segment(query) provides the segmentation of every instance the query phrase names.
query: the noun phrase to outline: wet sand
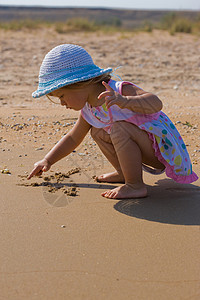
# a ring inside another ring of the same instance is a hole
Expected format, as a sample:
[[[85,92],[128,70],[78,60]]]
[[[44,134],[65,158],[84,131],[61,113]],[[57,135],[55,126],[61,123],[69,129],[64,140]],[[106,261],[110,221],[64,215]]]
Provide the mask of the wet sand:
[[[195,36],[183,34],[172,36],[165,32],[105,35],[101,34],[84,34],[80,33],[61,35],[45,29],[40,31],[8,32],[0,32],[1,47],[0,72],[1,91],[0,100],[0,168],[0,172],[1,249],[0,253],[1,277],[0,281],[1,299],[126,299],[199,299],[200,287],[200,265],[199,261],[200,235],[200,180],[190,185],[177,184],[163,174],[158,176],[143,174],[150,195],[145,199],[125,200],[112,200],[101,197],[101,192],[109,188],[113,188],[117,184],[96,183],[92,177],[111,170],[111,166],[101,154],[89,134],[75,152],[53,166],[51,170],[39,178],[25,179],[35,162],[42,158],[61,137],[72,128],[79,114],[50,103],[44,98],[33,100],[30,94],[36,89],[39,66],[45,54],[56,45],[63,43],[77,43],[84,47],[93,57],[95,63],[103,67],[122,67],[116,71],[124,80],[132,81],[146,90],[157,94],[163,102],[163,109],[176,125],[184,140],[191,157],[194,171],[199,175],[200,156],[199,117],[200,84],[199,63],[200,39]]]

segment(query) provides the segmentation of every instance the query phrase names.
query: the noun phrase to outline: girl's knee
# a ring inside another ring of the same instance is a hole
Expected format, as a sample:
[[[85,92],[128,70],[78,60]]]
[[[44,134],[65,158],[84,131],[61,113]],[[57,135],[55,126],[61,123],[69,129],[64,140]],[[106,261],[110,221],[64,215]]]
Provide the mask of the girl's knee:
[[[128,123],[124,121],[117,121],[112,124],[111,132],[110,134],[112,139],[112,136],[120,135],[125,134],[127,134],[127,128],[126,128]]]
[[[126,136],[128,135],[133,138],[134,136],[139,134],[141,133],[141,129],[138,126],[128,122],[124,121],[118,121],[113,123],[111,131],[111,139],[114,136]]]
[[[95,141],[100,140],[106,140],[104,141],[110,140],[109,134],[103,129],[102,128],[98,128],[92,127],[90,131],[90,133],[92,137]]]
[[[113,144],[122,144],[126,143],[130,139],[134,141],[138,141],[139,137],[144,134],[141,129],[137,126],[131,123],[124,121],[116,121],[118,122],[114,122],[112,127],[110,137],[112,141]]]
[[[121,121],[118,121],[113,123],[111,131],[110,136],[112,142],[115,146],[122,143],[123,144],[127,142],[127,141],[130,137],[126,129],[126,125],[125,122]]]

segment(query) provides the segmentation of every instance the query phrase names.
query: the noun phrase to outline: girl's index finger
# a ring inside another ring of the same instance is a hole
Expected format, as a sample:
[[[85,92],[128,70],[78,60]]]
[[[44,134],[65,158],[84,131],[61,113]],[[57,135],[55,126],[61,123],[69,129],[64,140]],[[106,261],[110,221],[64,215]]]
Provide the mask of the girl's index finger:
[[[33,169],[27,178],[28,180],[32,178],[35,174],[35,169]]]
[[[27,178],[28,180],[34,176],[38,173],[39,169],[42,169],[38,166],[36,166],[31,172]]]
[[[27,178],[28,180],[31,179],[34,175],[33,174],[33,170],[28,176]]]
[[[100,99],[105,98],[105,97],[110,95],[110,91],[106,91],[102,92],[100,95],[99,93],[98,99]]]
[[[113,89],[104,81],[102,81],[102,83],[108,91],[113,91]]]

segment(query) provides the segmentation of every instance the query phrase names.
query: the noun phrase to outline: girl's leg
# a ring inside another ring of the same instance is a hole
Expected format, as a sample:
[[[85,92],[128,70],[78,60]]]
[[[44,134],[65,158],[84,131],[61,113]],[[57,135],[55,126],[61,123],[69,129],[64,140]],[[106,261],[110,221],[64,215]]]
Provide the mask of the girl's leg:
[[[97,177],[96,180],[100,182],[120,182],[125,183],[124,178],[116,153],[109,134],[103,129],[102,128],[98,128],[92,127],[91,131],[91,135],[92,137],[98,145],[101,150],[110,163],[111,163],[116,170],[116,171],[111,173],[103,174]]]
[[[123,174],[125,178],[125,184],[112,190],[107,191],[101,194],[105,197],[110,198],[134,198],[145,197],[147,194],[147,190],[143,182],[142,175],[142,161],[146,164],[160,169],[165,168],[158,160],[155,156],[151,141],[147,133],[139,128],[135,125],[124,121],[118,121],[113,124],[110,136],[118,158]]]

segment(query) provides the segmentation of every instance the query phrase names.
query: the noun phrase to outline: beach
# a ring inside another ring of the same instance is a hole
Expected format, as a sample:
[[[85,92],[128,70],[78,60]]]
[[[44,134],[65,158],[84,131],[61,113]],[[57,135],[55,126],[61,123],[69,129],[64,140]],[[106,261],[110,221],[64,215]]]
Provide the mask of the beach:
[[[43,158],[48,151],[74,126],[79,113],[51,103],[47,98],[33,99],[31,95],[37,88],[39,68],[42,61],[47,52],[59,44],[68,43],[79,44],[91,54],[95,63],[103,68],[112,67],[116,75],[127,81],[133,82],[145,90],[157,94],[163,103],[163,110],[174,123],[182,136],[191,158],[193,170],[199,175],[200,163],[200,138],[199,134],[200,120],[200,81],[199,68],[200,38],[194,35],[186,34],[171,35],[164,31],[154,31],[150,33],[75,33],[59,34],[51,29],[45,28],[40,30],[0,31],[0,81],[1,85],[0,104],[0,209],[1,213],[0,280],[0,300],[23,299],[56,299],[61,300],[100,299],[146,299],[199,299],[200,289],[200,179],[191,184],[179,184],[163,175],[155,175],[144,173],[144,180],[148,189],[148,197],[143,199],[116,200],[103,198],[100,194],[108,188],[115,188],[116,184],[94,182],[94,176],[114,170],[102,154],[89,134],[75,151],[65,158],[52,166],[51,170],[28,181],[27,176],[33,168],[34,163]]]

